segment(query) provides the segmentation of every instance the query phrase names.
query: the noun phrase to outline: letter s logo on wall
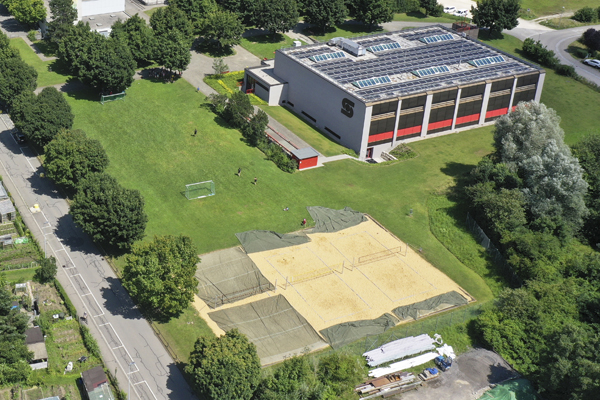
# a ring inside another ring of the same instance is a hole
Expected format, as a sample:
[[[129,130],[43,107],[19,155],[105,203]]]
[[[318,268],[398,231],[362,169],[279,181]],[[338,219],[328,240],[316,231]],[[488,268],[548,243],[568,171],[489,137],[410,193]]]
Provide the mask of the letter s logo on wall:
[[[341,113],[348,117],[348,118],[352,118],[353,116],[353,108],[355,104],[354,102],[346,98],[345,97],[342,101],[342,106]]]

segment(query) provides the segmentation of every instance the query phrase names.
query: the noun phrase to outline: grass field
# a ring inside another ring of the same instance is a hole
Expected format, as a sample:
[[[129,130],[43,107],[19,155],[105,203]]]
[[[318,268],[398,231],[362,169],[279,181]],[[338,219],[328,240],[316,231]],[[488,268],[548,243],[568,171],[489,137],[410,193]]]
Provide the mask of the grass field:
[[[567,2],[563,0],[521,0],[521,10],[525,10],[522,16],[528,19],[532,19],[537,17],[554,14],[561,13],[563,12],[563,6],[565,12],[574,11],[584,7],[589,7],[596,8],[600,5],[597,0],[579,0]],[[530,13],[526,13],[527,8],[531,10]]]
[[[282,124],[308,143],[315,149],[325,156],[331,156],[341,154],[350,154],[355,155],[353,151],[336,143],[320,132],[286,107],[274,106],[260,106],[264,111],[276,120]]]
[[[22,283],[27,281],[32,280],[38,268],[30,268],[24,269],[6,271],[1,272],[5,275],[7,282],[12,283]]]
[[[451,15],[452,14],[444,14],[440,17],[426,16],[423,12],[419,11],[418,12],[402,13],[394,14],[394,21],[416,22],[437,23],[452,23],[456,21],[460,21],[465,20],[464,18]]]
[[[304,33],[313,37],[320,41],[326,41],[334,37],[345,37],[360,36],[377,33],[378,32],[383,32],[383,29],[376,29],[372,30],[367,26],[354,22],[346,22],[346,23],[338,25],[335,27],[330,27],[324,34],[320,32],[310,30],[306,30]]]
[[[271,35],[260,35],[247,37],[243,37],[241,41],[241,46],[253,54],[262,59],[273,59],[275,51],[281,48],[292,47],[293,45],[293,39],[286,35],[282,34],[276,34],[275,36]],[[301,42],[304,46],[307,43]]]
[[[598,23],[585,23],[579,22],[571,18],[554,18],[552,19],[545,20],[540,23],[543,25],[549,27],[553,29],[567,29],[584,26],[589,25],[594,25]]]
[[[10,38],[11,46],[18,49],[23,60],[29,65],[34,67],[38,74],[37,82],[37,86],[41,87],[65,83],[70,77],[65,73],[58,60],[44,62],[39,57],[22,38]]]

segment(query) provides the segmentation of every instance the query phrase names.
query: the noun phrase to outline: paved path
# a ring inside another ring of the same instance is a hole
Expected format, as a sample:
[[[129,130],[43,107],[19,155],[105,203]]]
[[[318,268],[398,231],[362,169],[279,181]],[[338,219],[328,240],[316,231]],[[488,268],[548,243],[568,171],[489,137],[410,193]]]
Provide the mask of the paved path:
[[[19,146],[11,135],[12,123],[5,113],[0,118],[0,173],[7,188],[11,193],[24,221],[40,245],[47,249],[47,254],[55,256],[60,264],[57,276],[76,308],[79,315],[88,314],[88,326],[99,344],[104,362],[110,371],[116,370],[121,389],[126,390],[129,378],[131,382],[131,398],[145,400],[188,400],[194,397],[181,373],[147,322],[142,316],[110,267],[88,236],[77,227],[68,213],[69,207],[51,181],[40,176],[43,169],[36,156],[30,148]],[[37,203],[42,211],[34,213],[30,208]]]

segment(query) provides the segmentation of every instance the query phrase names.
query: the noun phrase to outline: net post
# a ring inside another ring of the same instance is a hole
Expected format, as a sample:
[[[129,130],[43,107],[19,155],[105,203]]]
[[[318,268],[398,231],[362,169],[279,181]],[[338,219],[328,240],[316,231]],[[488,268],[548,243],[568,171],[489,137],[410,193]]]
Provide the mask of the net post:
[[[276,294],[277,286],[277,278],[275,281],[274,291]]]
[[[289,283],[288,278],[286,275],[286,283],[285,288],[286,290]]]
[[[345,265],[345,261],[343,261],[342,266],[342,275],[344,273]]]

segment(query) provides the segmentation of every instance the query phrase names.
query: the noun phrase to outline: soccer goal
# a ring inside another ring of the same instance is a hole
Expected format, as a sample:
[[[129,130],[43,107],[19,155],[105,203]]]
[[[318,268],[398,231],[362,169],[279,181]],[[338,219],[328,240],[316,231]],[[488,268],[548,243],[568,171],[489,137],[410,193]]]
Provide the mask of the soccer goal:
[[[119,100],[124,98],[126,94],[124,90],[123,92],[115,94],[105,95],[101,95],[101,104],[103,104],[106,102],[112,101]]]
[[[214,181],[210,180],[208,181],[200,182],[186,185],[185,195],[188,200],[197,199],[215,195],[215,186]]]

